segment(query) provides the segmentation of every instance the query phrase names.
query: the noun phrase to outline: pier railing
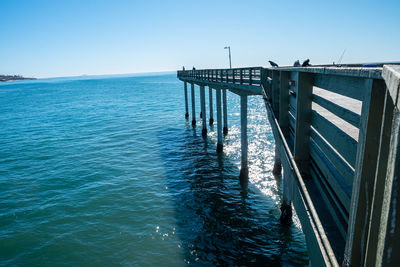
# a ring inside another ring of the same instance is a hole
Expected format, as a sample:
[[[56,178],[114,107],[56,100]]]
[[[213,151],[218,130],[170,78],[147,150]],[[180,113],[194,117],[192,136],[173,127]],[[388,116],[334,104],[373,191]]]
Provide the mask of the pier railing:
[[[385,79],[382,78],[382,68],[341,67],[273,68],[249,68],[178,71],[178,77],[184,81],[199,81],[203,84],[220,82],[226,89],[230,89],[229,84],[252,85],[261,87],[263,92],[279,155],[284,171],[284,202],[293,203],[303,227],[313,264],[339,265],[342,261],[344,265],[362,265],[368,262],[393,262],[393,258],[384,260],[383,251],[393,245],[386,242],[386,235],[382,238],[382,225],[387,225],[388,216],[400,216],[384,205],[383,196],[390,202],[393,198],[391,185],[397,181],[392,174],[398,172],[398,130],[392,128],[395,123],[393,118],[398,118],[398,103],[400,72],[397,67],[384,66]],[[392,162],[387,162],[393,156]]]
[[[249,68],[245,68],[223,69],[213,69],[181,71],[178,71],[178,77],[187,78],[191,78],[208,81],[238,84],[245,85],[260,85],[261,81],[261,77],[262,67],[253,67]]]

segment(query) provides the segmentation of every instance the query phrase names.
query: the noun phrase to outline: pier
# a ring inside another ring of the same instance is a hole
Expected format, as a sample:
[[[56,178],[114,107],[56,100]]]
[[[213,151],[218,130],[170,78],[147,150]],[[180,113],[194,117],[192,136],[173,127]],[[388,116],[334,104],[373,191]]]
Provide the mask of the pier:
[[[263,97],[275,140],[275,158],[274,173],[278,174],[282,172],[283,190],[281,222],[290,222],[293,207],[299,217],[307,244],[311,266],[400,266],[400,191],[399,170],[400,148],[399,138],[400,126],[400,65],[384,65],[379,67],[341,66],[297,67],[214,69],[178,71],[178,78],[184,82],[185,106],[185,117],[189,119],[188,83],[191,89],[192,125],[196,125],[195,86],[199,87],[203,137],[207,135],[207,122],[205,88],[209,87],[209,125],[214,123],[212,104],[214,89],[217,111],[217,142],[216,153],[223,153],[223,134],[228,134],[226,89],[240,96],[241,112],[241,160],[240,181],[245,184],[248,179],[247,100],[248,95],[259,95]]]

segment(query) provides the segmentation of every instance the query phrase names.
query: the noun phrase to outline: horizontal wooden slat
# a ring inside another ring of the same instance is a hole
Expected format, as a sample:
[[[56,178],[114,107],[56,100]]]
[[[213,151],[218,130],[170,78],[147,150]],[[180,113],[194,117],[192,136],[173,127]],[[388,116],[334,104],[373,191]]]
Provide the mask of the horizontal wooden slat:
[[[364,99],[365,85],[365,79],[356,77],[346,76],[332,75],[320,74],[316,74],[314,78],[314,86],[342,95],[362,101]]]
[[[295,114],[297,106],[297,102],[295,97],[289,94],[289,110],[290,110]]]
[[[297,128],[295,126],[296,122],[295,118],[290,110],[289,115],[289,126],[293,129]]]
[[[312,178],[316,185],[319,190],[321,197],[325,205],[333,219],[341,235],[342,239],[345,239],[347,229],[347,220],[343,216],[343,210],[338,208],[337,200],[335,200],[332,197],[333,192],[327,186],[321,175],[317,169],[315,164],[312,160],[311,165],[311,169],[310,173]]]
[[[344,108],[320,96],[313,94],[313,101],[319,105],[323,107],[342,119],[346,121],[354,126],[358,128],[359,127],[360,119],[360,115],[354,112]]]
[[[312,127],[311,126],[310,135],[310,136],[313,140],[318,146],[325,155],[332,163],[336,168],[345,180],[347,184],[351,186],[353,182],[354,174],[354,168],[351,167],[338,152],[334,150],[334,148],[330,146],[316,130]]]
[[[323,153],[313,140],[310,140],[310,154],[314,161],[317,165],[319,169],[322,173],[329,185],[334,191],[334,195],[340,200],[341,205],[345,208],[346,212],[346,217],[348,217],[349,210],[350,204],[351,192],[351,188],[344,179],[335,167]]]
[[[357,142],[351,137],[331,122],[324,118],[317,112],[314,109],[312,112],[312,125],[316,131],[317,131],[331,144],[329,145],[333,146],[354,169],[357,147]]]

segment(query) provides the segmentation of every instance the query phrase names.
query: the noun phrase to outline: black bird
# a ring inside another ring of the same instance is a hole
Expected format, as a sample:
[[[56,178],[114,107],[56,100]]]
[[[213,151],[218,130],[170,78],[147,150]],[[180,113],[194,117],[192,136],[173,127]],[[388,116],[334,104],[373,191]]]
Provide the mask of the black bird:
[[[312,66],[309,64],[310,60],[311,59],[306,59],[302,64],[302,67]]]
[[[277,65],[276,63],[272,61],[268,61],[271,65],[273,67],[278,67],[278,63]]]
[[[299,60],[297,60],[295,61],[293,66],[295,67],[299,67],[300,65],[300,64]]]

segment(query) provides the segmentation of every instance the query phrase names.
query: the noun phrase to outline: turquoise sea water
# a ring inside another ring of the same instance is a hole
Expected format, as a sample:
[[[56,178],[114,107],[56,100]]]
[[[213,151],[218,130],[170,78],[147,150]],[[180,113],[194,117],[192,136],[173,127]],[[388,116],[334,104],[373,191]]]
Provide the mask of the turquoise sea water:
[[[209,130],[207,138],[202,139],[199,115],[199,99],[196,100],[198,126],[194,128],[185,120],[183,85],[173,74],[136,77],[48,79],[27,82],[0,83],[0,265],[8,266],[13,265],[29,266],[84,265],[105,266],[116,265],[139,266],[279,265],[307,265],[308,259],[304,237],[296,218],[291,226],[282,226],[279,221],[280,209],[280,178],[272,175],[274,142],[261,97],[249,97],[249,184],[247,189],[240,186],[238,178],[240,163],[240,98],[228,92],[229,133],[224,142],[224,154],[216,155],[216,125]]]

